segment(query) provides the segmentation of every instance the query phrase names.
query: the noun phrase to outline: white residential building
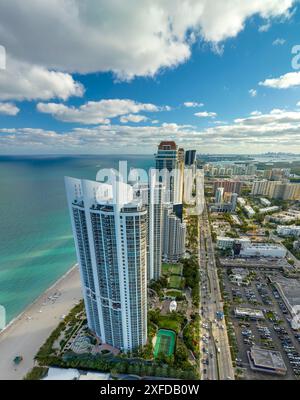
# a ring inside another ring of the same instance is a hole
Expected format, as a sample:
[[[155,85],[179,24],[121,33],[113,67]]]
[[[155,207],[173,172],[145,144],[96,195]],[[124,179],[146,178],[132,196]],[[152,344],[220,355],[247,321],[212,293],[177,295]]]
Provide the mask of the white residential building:
[[[139,202],[134,200],[132,187],[123,183],[106,184],[85,180],[81,180],[67,177],[65,180],[68,203],[81,279],[83,295],[89,328],[105,343],[122,350],[127,351],[146,344],[147,338],[147,209]]]
[[[279,210],[281,208],[277,206],[270,206],[272,207],[268,207],[259,209],[259,213],[263,214],[275,212]]]
[[[255,211],[254,210],[251,206],[247,205],[246,206],[245,204],[244,209],[250,219],[252,217],[255,215]]]
[[[261,204],[265,206],[265,207],[269,207],[271,205],[271,201],[267,200],[269,199],[264,198],[260,198],[260,200]]]
[[[242,197],[238,197],[237,199],[237,203],[242,207],[246,205],[246,202],[244,198]]]
[[[243,248],[251,243],[250,239],[246,238],[239,238],[223,237],[219,236],[218,238],[217,236],[217,247],[220,249],[232,249],[234,244],[236,243],[241,245]]]
[[[300,226],[294,225],[288,225],[284,226],[280,225],[281,226],[277,226],[277,234],[281,235],[282,236],[300,236]]]
[[[291,222],[300,220],[300,210],[290,209],[286,211],[285,211],[272,215],[265,217],[268,219],[272,222],[283,224]]]
[[[148,280],[156,280],[160,278],[161,274],[162,246],[163,222],[163,204],[164,188],[161,183],[156,182],[156,175],[150,174],[149,184],[138,184],[135,189],[135,198],[140,198],[147,209],[147,272]]]
[[[249,317],[253,319],[263,319],[265,318],[263,313],[261,310],[257,309],[252,309],[244,307],[237,307],[234,309],[234,313],[237,318],[240,318]]]
[[[287,252],[285,248],[283,246],[275,244],[259,243],[251,243],[253,244],[241,248],[239,256],[244,257],[266,257],[281,258],[285,257]]]
[[[252,195],[261,195],[266,196],[270,198],[285,200],[300,200],[300,184],[296,183],[291,183],[283,181],[278,181],[260,180],[253,183],[252,191]]]

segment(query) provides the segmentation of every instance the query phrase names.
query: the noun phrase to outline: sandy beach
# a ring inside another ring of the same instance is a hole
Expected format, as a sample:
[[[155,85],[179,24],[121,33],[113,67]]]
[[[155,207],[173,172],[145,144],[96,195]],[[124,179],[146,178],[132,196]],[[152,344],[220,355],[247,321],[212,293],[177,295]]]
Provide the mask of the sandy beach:
[[[21,380],[34,365],[34,357],[40,347],[60,321],[63,316],[67,314],[70,310],[82,297],[81,293],[79,273],[78,268],[75,266],[62,277],[53,285],[48,289],[18,317],[7,326],[0,334],[0,380]],[[23,361],[17,366],[14,365],[13,360],[16,355],[22,355]]]

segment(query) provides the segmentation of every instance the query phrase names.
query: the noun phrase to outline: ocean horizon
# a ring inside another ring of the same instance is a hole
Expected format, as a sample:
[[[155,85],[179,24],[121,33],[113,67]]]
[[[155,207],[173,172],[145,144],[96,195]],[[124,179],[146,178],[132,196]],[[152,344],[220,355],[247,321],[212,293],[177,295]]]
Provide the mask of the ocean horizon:
[[[0,305],[4,306],[6,310],[7,324],[17,317],[20,313],[72,267],[76,261],[75,251],[66,199],[64,184],[64,176],[72,176],[78,178],[95,179],[97,171],[101,168],[118,168],[118,161],[128,161],[128,169],[134,167],[148,169],[154,166],[154,155],[53,155],[0,155],[0,219],[1,223],[0,236]]]

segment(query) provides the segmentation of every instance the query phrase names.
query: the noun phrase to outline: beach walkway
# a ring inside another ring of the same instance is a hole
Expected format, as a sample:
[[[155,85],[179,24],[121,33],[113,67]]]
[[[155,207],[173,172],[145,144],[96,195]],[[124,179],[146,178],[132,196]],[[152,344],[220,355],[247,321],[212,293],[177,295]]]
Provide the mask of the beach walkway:
[[[82,298],[80,284],[79,272],[77,266],[73,268],[44,293],[15,320],[4,330],[0,334],[0,380],[20,380],[29,372],[34,365],[34,357],[40,347],[46,340],[62,319],[78,301]],[[15,357],[20,355],[24,359],[16,366],[13,361]]]

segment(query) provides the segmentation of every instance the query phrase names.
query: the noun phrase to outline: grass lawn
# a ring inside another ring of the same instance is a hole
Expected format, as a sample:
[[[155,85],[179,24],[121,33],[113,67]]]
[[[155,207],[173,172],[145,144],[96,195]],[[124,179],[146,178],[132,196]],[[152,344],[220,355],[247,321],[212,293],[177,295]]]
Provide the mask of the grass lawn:
[[[162,263],[162,273],[166,275],[168,275],[174,273],[173,270],[176,270],[181,266],[176,264]]]
[[[180,289],[181,287],[181,282],[182,278],[180,276],[176,275],[171,275],[169,279],[169,282],[168,287],[171,288]]]
[[[181,275],[182,273],[182,265],[180,264],[174,264],[176,265],[172,265],[172,269],[171,273],[175,275]]]
[[[179,333],[181,328],[181,323],[176,320],[174,320],[174,317],[170,315],[171,316],[166,315],[168,316],[160,316],[159,320],[158,325],[160,329],[169,329],[174,331],[177,333]]]
[[[175,297],[180,296],[182,295],[182,291],[180,290],[167,290],[166,293],[167,296]]]

